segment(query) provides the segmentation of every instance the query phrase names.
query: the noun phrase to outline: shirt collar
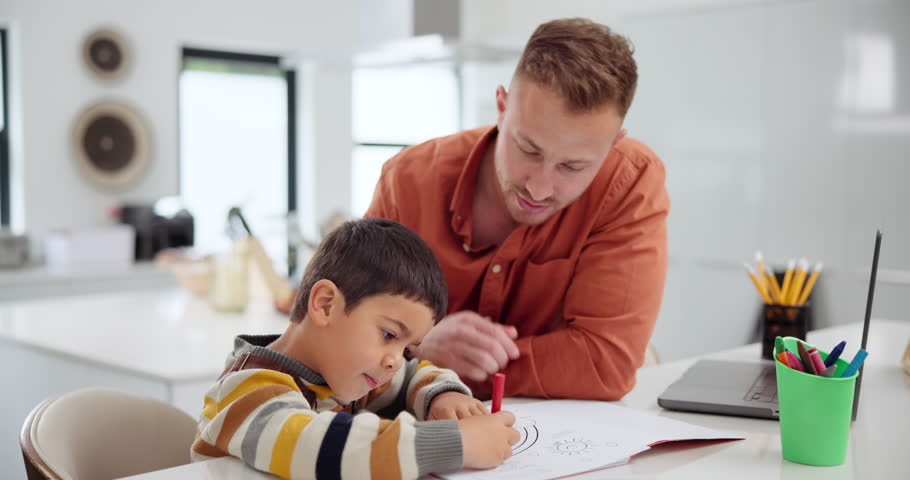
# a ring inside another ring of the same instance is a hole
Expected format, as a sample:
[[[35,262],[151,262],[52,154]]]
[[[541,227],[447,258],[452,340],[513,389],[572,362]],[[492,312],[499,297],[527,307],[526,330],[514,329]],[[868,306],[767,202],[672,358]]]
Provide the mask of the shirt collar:
[[[479,170],[482,161],[491,141],[499,132],[495,125],[490,127],[483,133],[472,147],[456,184],[449,208],[452,213],[451,220],[451,227],[455,232],[463,237],[469,237],[470,232],[473,201],[476,189]]]

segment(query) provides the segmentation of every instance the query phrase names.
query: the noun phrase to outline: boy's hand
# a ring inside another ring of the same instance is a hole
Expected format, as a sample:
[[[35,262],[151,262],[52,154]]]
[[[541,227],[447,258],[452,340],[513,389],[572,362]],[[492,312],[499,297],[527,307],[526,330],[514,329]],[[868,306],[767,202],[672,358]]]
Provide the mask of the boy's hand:
[[[431,402],[427,419],[429,420],[460,419],[478,415],[486,415],[488,412],[486,408],[480,401],[462,393],[453,391],[448,391],[435,396]]]
[[[473,416],[459,420],[459,426],[462,436],[462,444],[464,455],[464,468],[479,469],[486,469],[496,467],[512,455],[512,447],[519,439],[519,433],[511,427],[515,421],[514,415],[506,410],[491,415]]]

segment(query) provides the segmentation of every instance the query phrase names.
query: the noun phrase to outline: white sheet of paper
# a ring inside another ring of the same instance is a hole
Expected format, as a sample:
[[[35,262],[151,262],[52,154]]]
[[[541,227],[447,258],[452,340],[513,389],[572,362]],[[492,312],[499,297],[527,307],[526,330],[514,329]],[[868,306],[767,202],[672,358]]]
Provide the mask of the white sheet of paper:
[[[623,464],[633,455],[649,449],[651,445],[667,441],[698,439],[742,439],[741,435],[706,428],[628,408],[597,401],[554,400],[510,406],[504,404],[502,409],[510,411],[517,417],[514,427],[520,434],[519,442],[513,448],[513,456],[495,469],[479,471],[463,471],[439,476],[451,480],[513,479],[518,480],[547,479],[576,474]]]

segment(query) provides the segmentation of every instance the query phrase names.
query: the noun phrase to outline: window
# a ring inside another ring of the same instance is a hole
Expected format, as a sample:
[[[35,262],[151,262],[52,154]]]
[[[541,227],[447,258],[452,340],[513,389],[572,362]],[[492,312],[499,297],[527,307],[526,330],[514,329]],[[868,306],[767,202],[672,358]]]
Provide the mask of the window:
[[[9,103],[8,90],[8,55],[6,30],[0,29],[0,226],[10,226],[10,176],[9,137],[8,129],[9,121],[8,107]]]
[[[182,201],[195,218],[195,245],[202,251],[222,251],[229,248],[230,241],[225,232],[227,213],[231,207],[240,206],[252,231],[261,241],[276,265],[295,266],[287,235],[287,214],[296,209],[295,174],[295,72],[282,67],[278,57],[243,54],[185,48],[179,82],[179,128],[180,140],[179,185]]]
[[[351,201],[352,215],[359,217],[365,213],[369,205],[384,162],[405,147],[437,137],[455,133],[460,128],[459,76],[456,64],[452,62],[433,62],[431,63],[360,67],[354,68],[352,81],[353,129],[354,146],[352,154],[352,196]]]

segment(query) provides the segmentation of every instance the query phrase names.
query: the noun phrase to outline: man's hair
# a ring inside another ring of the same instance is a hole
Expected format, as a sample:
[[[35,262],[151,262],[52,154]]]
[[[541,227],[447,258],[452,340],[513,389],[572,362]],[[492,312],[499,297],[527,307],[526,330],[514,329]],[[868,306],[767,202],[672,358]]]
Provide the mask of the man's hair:
[[[550,21],[539,26],[527,42],[515,72],[515,76],[531,80],[538,85],[554,89],[565,98],[570,109],[574,111],[589,112],[607,105],[615,106],[621,116],[625,116],[632,102],[637,83],[637,67],[633,55],[633,48],[626,38],[611,31],[607,26],[582,18],[568,18]]]
[[[315,283],[323,279],[331,280],[339,289],[344,297],[347,313],[363,300],[371,296],[383,294],[400,295],[423,304],[432,309],[436,323],[445,315],[447,306],[447,288],[441,268],[429,246],[415,233],[406,227],[394,221],[376,218],[346,222],[327,236],[317,250],[307,266],[291,314],[291,321],[298,322],[307,314],[310,291]]]

